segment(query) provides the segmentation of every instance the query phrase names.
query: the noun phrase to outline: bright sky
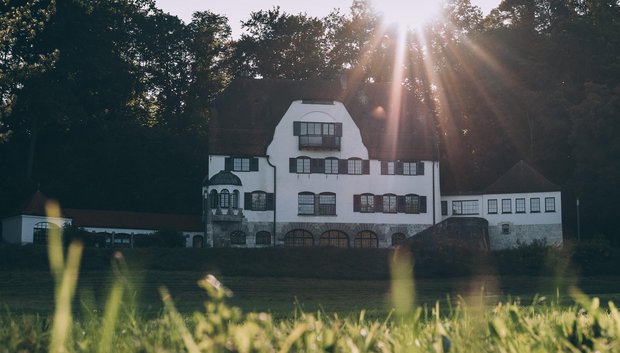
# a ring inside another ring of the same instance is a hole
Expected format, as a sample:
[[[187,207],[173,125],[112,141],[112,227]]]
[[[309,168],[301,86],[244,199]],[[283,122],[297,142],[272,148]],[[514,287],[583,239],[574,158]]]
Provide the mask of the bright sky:
[[[353,0],[311,0],[307,1],[297,0],[156,0],[157,6],[163,10],[179,17],[187,23],[191,20],[191,14],[195,11],[209,10],[213,12],[227,16],[233,32],[233,37],[237,38],[241,35],[240,22],[249,18],[250,13],[261,10],[268,10],[275,6],[280,6],[283,11],[294,14],[300,13],[305,13],[311,16],[324,17],[335,8],[340,8],[342,13],[348,13]],[[470,0],[474,4],[480,6],[485,14],[498,5],[501,0]],[[427,4],[437,0],[392,0],[391,2],[395,4],[401,4],[405,7],[410,7],[416,5],[404,5],[417,2],[423,4]],[[375,0],[381,2],[387,0]]]

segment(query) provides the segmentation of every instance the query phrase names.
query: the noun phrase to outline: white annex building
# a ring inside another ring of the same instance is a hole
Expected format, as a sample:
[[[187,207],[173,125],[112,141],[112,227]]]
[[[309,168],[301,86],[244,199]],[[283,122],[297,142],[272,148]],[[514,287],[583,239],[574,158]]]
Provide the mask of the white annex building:
[[[351,88],[344,82],[239,79],[233,82],[218,100],[210,121],[208,174],[203,183],[205,246],[237,246],[244,247],[291,246],[390,247],[450,217],[478,217],[488,220],[490,249],[503,249],[538,239],[550,245],[562,243],[561,190],[525,163],[520,162],[495,183],[480,193],[441,195],[437,143],[431,115],[420,102],[407,95],[395,100],[390,85],[365,83]]]

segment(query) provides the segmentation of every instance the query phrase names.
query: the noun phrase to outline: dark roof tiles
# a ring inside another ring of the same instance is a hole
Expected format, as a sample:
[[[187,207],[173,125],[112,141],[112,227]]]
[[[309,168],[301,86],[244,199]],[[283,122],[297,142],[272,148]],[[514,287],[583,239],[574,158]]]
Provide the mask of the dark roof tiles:
[[[486,194],[519,193],[538,192],[557,191],[561,190],[560,186],[553,183],[547,179],[535,169],[522,160],[517,163],[503,175],[483,191]]]
[[[306,99],[317,100],[335,100],[343,103],[357,125],[360,129],[363,141],[367,148],[371,159],[390,160],[436,160],[435,149],[436,135],[434,129],[433,115],[427,107],[403,88],[400,92],[402,96],[400,107],[400,116],[396,119],[388,119],[392,85],[388,83],[364,83],[357,85],[348,84],[355,89],[342,89],[339,81],[307,80],[302,81],[270,79],[237,79],[220,95],[212,111],[209,124],[209,150],[211,154],[222,155],[265,155],[268,146],[272,141],[275,128],[286,112],[293,101]]]

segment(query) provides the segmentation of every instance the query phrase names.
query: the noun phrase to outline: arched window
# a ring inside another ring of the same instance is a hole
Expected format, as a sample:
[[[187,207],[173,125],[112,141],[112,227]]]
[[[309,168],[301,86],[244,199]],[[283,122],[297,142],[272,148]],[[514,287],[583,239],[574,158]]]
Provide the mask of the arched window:
[[[202,248],[204,245],[204,237],[200,235],[195,235],[192,239],[192,247],[197,248]]]
[[[360,212],[366,213],[370,213],[375,212],[375,195],[371,194],[364,194],[360,195]]]
[[[230,241],[231,245],[245,245],[246,243],[246,235],[244,232],[240,231],[233,231],[230,236]]]
[[[358,158],[349,158],[347,164],[348,174],[357,175],[358,175],[362,174],[362,160]]]
[[[220,193],[219,198],[220,208],[225,209],[229,208],[230,202],[230,194],[228,190],[227,189],[223,189]]]
[[[209,194],[210,204],[211,209],[215,209],[217,208],[219,203],[218,198],[218,194],[216,190],[211,190]]]
[[[113,246],[116,247],[123,248],[127,248],[131,247],[131,239],[132,235],[127,233],[117,233],[115,234],[114,235],[114,241]]]
[[[299,174],[303,173],[304,174],[310,173],[311,171],[310,165],[311,161],[312,160],[308,157],[303,156],[301,157],[297,157],[296,160],[296,172]]]
[[[360,231],[356,236],[354,240],[354,248],[378,248],[378,237],[374,232],[370,231]]]
[[[406,238],[405,234],[401,233],[393,233],[391,239],[392,246],[396,246],[402,243]]]
[[[396,195],[392,194],[386,194],[384,195],[383,196],[383,212],[386,213],[396,213],[397,211],[397,199]]]
[[[346,233],[336,230],[330,230],[325,232],[320,236],[319,243],[320,246],[325,246],[341,248],[349,248],[349,239]]]
[[[271,235],[269,232],[265,231],[260,231],[256,233],[256,237],[255,244],[258,245],[270,245],[271,243]]]
[[[240,194],[238,190],[234,190],[231,196],[232,196],[231,198],[232,208],[237,209],[239,208],[239,196]]]
[[[35,224],[33,228],[33,244],[38,244],[42,245],[47,244],[47,239],[50,231],[60,231],[60,227],[53,223],[47,222],[40,222]]]
[[[299,230],[293,230],[287,233],[284,238],[285,246],[290,247],[310,247],[314,245],[314,241],[313,237],[311,233],[305,230],[297,229]]]
[[[298,194],[298,215],[315,215],[315,197],[314,193],[308,192],[302,192]]]
[[[419,196],[414,194],[409,194],[404,196],[404,209],[405,213],[414,214],[416,214],[420,212],[420,205]]]

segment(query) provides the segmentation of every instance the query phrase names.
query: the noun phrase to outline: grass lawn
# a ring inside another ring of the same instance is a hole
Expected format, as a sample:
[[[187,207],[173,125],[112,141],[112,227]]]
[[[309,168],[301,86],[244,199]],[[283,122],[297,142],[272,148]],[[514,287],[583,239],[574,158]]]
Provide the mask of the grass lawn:
[[[279,316],[291,314],[298,305],[306,311],[315,311],[320,309],[345,315],[357,313],[362,309],[380,316],[389,311],[388,298],[391,283],[387,280],[354,280],[281,278],[224,276],[219,279],[235,293],[228,302],[246,311],[269,311]],[[420,279],[415,282],[417,302],[431,306],[438,300],[443,301],[442,307],[447,308],[445,301],[448,295],[453,298],[459,295],[464,297],[469,304],[479,305],[482,297],[485,305],[494,305],[498,302],[520,298],[524,304],[530,303],[535,294],[545,295],[554,301],[556,296],[555,285],[564,288],[560,294],[560,303],[570,304],[571,300],[565,288],[574,283],[588,295],[600,297],[603,304],[609,300],[620,301],[620,276],[601,276],[584,278],[579,281],[562,281],[549,277],[513,276],[485,276],[474,278],[461,277],[434,279]],[[163,307],[158,292],[159,286],[166,286],[170,291],[179,310],[184,313],[190,313],[202,309],[202,304],[206,297],[204,291],[195,284],[205,274],[200,272],[180,271],[145,271],[132,273],[128,278],[134,289],[135,305],[141,313],[149,316],[158,314]],[[53,279],[48,271],[0,271],[0,304],[14,313],[51,313],[53,309]],[[82,310],[101,310],[107,297],[111,281],[109,272],[89,271],[80,274],[74,308],[78,314]]]

